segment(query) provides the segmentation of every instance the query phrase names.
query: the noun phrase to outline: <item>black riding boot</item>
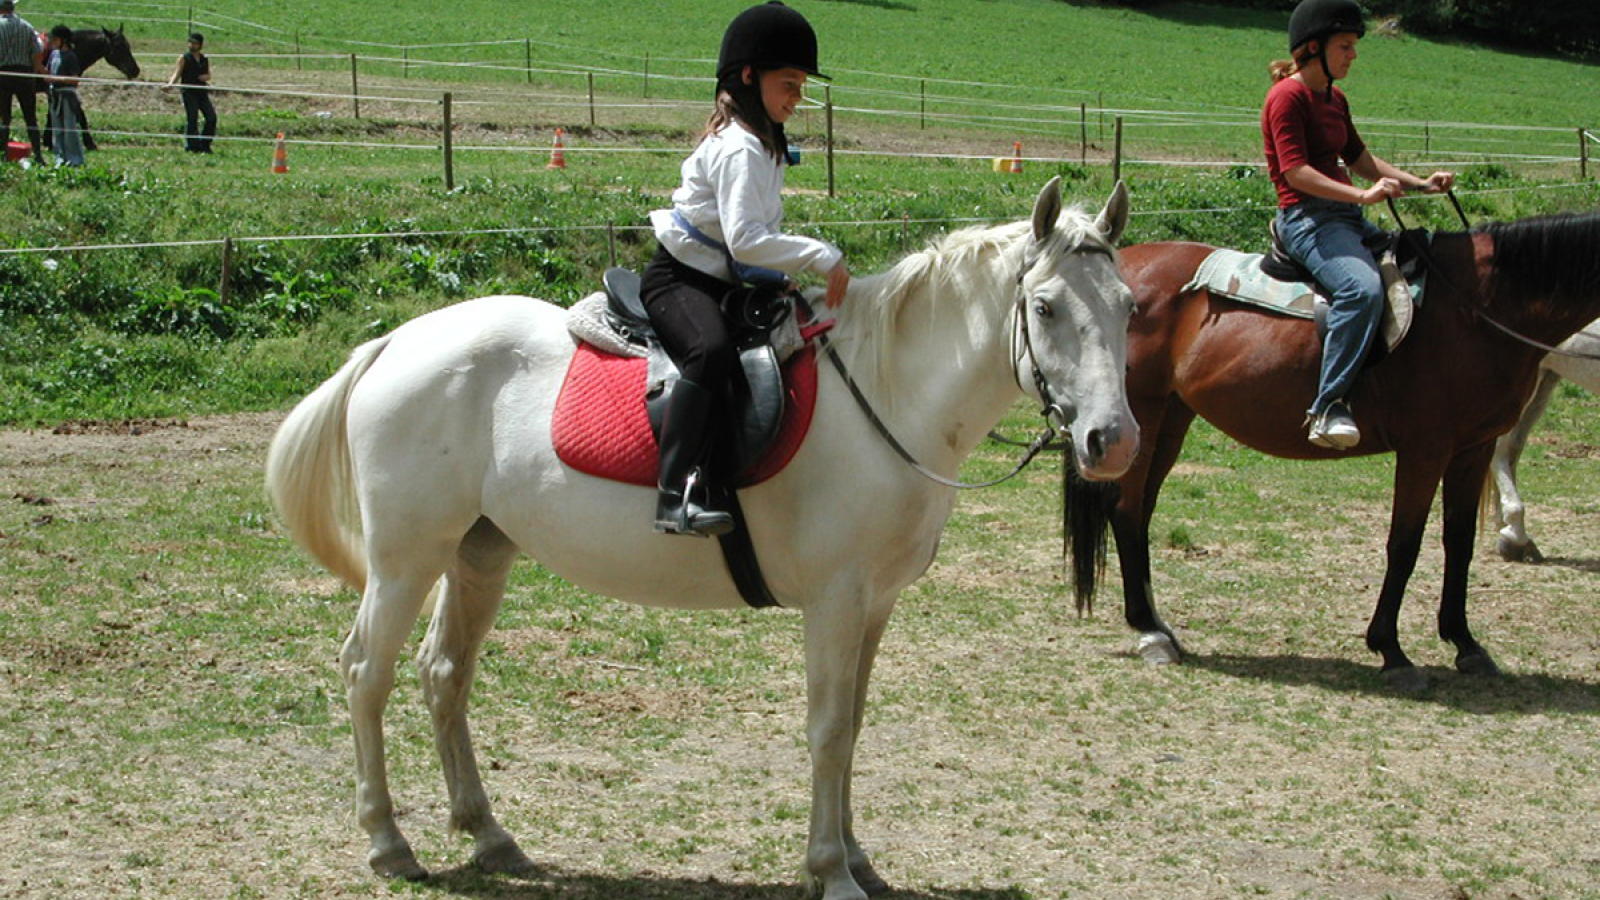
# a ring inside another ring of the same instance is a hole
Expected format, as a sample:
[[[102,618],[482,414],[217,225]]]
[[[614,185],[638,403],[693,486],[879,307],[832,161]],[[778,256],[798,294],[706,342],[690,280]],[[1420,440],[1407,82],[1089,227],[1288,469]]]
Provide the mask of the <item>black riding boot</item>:
[[[680,379],[672,389],[661,430],[659,492],[655,523],[656,532],[710,536],[728,533],[735,527],[732,514],[703,508],[691,497],[700,476],[699,466],[714,399],[712,392],[697,383]]]

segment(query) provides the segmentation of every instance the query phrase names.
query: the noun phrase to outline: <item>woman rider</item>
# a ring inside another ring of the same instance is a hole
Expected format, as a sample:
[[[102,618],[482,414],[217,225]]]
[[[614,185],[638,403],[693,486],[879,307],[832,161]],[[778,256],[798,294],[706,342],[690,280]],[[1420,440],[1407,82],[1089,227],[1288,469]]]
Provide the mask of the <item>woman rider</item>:
[[[1307,268],[1331,296],[1317,394],[1308,414],[1309,442],[1322,447],[1347,450],[1361,441],[1347,399],[1381,319],[1384,295],[1377,264],[1362,240],[1380,233],[1363,215],[1360,208],[1412,190],[1431,193],[1449,191],[1455,178],[1450,172],[1435,172],[1424,180],[1404,172],[1369,151],[1352,122],[1346,97],[1333,83],[1348,74],[1357,55],[1356,43],[1366,33],[1362,10],[1354,0],[1302,0],[1293,11],[1288,28],[1291,59],[1272,64],[1273,85],[1266,96],[1261,119],[1268,168],[1279,198],[1278,233],[1287,253]],[[1347,168],[1372,184],[1366,190],[1354,187]]]

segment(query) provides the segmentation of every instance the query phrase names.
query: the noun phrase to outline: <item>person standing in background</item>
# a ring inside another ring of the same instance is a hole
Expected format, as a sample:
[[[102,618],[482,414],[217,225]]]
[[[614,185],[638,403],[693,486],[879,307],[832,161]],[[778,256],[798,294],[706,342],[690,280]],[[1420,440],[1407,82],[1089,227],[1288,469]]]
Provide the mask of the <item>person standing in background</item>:
[[[81,167],[85,163],[77,93],[77,86],[82,69],[73,45],[72,29],[64,24],[57,24],[51,31],[49,41],[49,58],[46,77],[49,93],[50,120],[52,124],[52,147],[58,165]]]
[[[33,26],[15,14],[16,0],[0,0],[0,144],[9,144],[13,97],[21,109],[28,133],[34,160],[40,164],[44,163],[37,113],[35,76],[44,74],[42,52]]]
[[[189,35],[187,52],[178,59],[166,86],[179,85],[185,112],[185,148],[189,153],[212,153],[212,140],[217,130],[217,115],[210,96],[211,72],[209,60],[202,52],[204,43],[203,35],[197,32]],[[204,117],[203,130],[198,121]]]

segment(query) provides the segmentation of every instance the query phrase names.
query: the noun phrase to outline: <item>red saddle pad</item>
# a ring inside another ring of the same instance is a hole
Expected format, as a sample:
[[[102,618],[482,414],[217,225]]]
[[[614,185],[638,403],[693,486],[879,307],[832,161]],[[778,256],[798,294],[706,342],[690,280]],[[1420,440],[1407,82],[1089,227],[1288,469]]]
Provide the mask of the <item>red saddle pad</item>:
[[[564,463],[589,475],[654,488],[658,479],[658,448],[649,424],[645,401],[647,362],[642,358],[615,356],[580,341],[556,402],[551,428],[555,450]],[[736,476],[734,487],[749,487],[771,478],[785,467],[803,442],[814,413],[817,385],[815,348],[807,346],[782,365],[786,398],[780,432],[764,457]]]

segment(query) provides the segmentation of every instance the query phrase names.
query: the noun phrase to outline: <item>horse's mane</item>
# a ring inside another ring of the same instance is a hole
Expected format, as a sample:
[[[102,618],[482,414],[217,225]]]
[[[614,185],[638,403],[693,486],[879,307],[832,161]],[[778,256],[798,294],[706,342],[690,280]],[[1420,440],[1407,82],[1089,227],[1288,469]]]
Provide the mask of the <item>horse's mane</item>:
[[[940,294],[964,300],[973,296],[985,268],[979,264],[985,255],[1009,259],[1007,285],[1021,269],[1032,224],[1027,220],[992,226],[972,226],[932,238],[926,246],[903,257],[887,272],[855,280],[849,299],[840,311],[840,322],[850,334],[859,336],[854,366],[870,361],[881,383],[889,368],[894,338],[900,318],[918,299],[930,302]],[[1084,244],[1112,250],[1095,226],[1094,216],[1076,204],[1063,210],[1047,250],[1065,252]]]
[[[1489,283],[1491,296],[1521,297],[1524,302],[1556,303],[1563,297],[1600,291],[1600,212],[1541,216],[1511,222],[1486,224],[1473,230],[1488,236],[1493,242],[1493,267]]]

